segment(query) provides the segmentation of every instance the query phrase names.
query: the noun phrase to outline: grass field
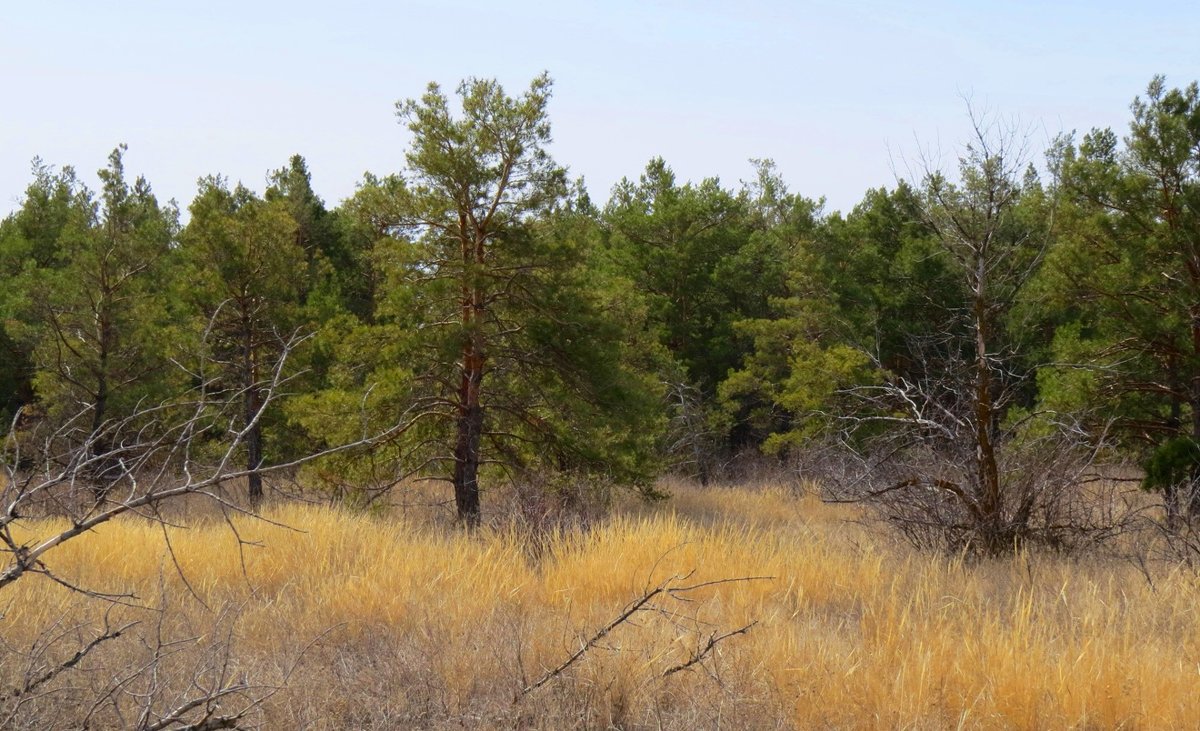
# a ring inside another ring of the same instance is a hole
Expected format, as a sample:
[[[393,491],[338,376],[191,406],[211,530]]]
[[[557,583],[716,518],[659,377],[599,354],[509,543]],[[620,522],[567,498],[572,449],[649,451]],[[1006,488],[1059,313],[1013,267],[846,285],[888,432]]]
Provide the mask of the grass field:
[[[171,706],[219,675],[255,686],[243,698],[286,683],[247,717],[269,729],[411,728],[1000,728],[1025,729],[1194,728],[1200,721],[1200,582],[1195,572],[1165,567],[1144,570],[1113,560],[1025,556],[977,564],[911,551],[878,527],[860,524],[855,512],[779,486],[701,489],[674,483],[670,500],[656,504],[624,503],[586,529],[531,535],[508,525],[465,536],[420,510],[365,514],[297,504],[277,504],[264,513],[273,522],[195,516],[188,527],[167,530],[178,568],[167,553],[163,528],[142,519],[120,520],[51,553],[47,564],[61,575],[95,589],[135,592],[144,606],[110,609],[109,623],[141,622],[85,659],[55,693],[27,704],[15,718],[16,727],[49,728],[60,719],[82,716],[115,676],[159,656],[152,679],[139,676],[93,710],[92,727],[133,726],[117,709],[139,705]],[[15,687],[36,663],[66,652],[101,628],[104,603],[81,598],[40,577],[28,577],[2,594],[0,683]],[[650,588],[684,575],[675,585],[751,577],[652,601],[661,611],[638,612],[538,689],[519,695]],[[664,677],[664,672],[697,656],[709,639],[755,622],[747,632],[719,641],[699,662]]]

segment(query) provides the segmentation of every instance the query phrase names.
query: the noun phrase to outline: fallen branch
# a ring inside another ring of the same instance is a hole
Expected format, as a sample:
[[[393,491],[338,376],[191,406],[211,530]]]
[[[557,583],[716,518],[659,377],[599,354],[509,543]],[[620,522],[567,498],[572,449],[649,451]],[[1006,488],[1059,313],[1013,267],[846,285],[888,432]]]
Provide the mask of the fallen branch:
[[[576,662],[589,650],[618,626],[626,621],[636,613],[644,608],[654,597],[667,591],[668,584],[678,578],[673,576],[661,584],[644,594],[626,607],[623,612],[597,632],[574,653],[558,666],[547,672],[537,681],[524,687],[518,695],[518,699],[541,687],[559,675]]]
[[[681,671],[686,670],[705,659],[715,648],[719,642],[734,636],[745,634],[758,623],[757,619],[738,629],[719,635],[715,632],[711,634],[708,640],[702,648],[698,648],[687,661],[667,669],[659,676],[664,678]]]
[[[19,688],[13,689],[7,694],[7,698],[14,699],[27,695],[49,682],[62,673],[74,667],[101,644],[120,637],[128,630],[139,623],[131,622],[115,630],[108,629],[77,650],[70,658],[47,670],[40,675],[29,679]]]
[[[668,596],[679,601],[693,601],[683,594],[700,589],[730,583],[773,579],[769,576],[753,576],[719,579],[682,586],[677,584],[690,578],[696,571],[692,570],[682,575],[673,575],[657,585],[644,591],[639,597],[625,607],[622,612],[596,632],[562,663],[547,671],[536,681],[523,687],[515,697],[514,702],[540,688],[562,674],[615,629],[632,618],[637,612],[650,611],[671,615],[675,614],[651,602],[657,597]],[[724,634],[713,633],[704,647],[698,649],[685,663],[667,670],[661,675],[664,677],[692,666],[704,659],[718,643],[730,637],[746,633],[756,624],[757,620],[741,628]]]

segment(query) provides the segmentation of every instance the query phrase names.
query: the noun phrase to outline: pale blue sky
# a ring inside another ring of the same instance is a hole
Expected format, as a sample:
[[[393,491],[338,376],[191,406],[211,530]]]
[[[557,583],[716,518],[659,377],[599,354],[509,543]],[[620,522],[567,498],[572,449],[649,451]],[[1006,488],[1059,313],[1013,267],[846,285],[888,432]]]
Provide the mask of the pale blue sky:
[[[557,159],[584,178],[599,203],[621,176],[636,177],[651,156],[663,156],[682,179],[718,176],[729,186],[750,175],[749,157],[773,157],[793,191],[828,198],[830,208],[849,209],[868,187],[892,184],[897,161],[923,143],[951,145],[968,131],[962,96],[1035,125],[1046,138],[1061,130],[1127,125],[1129,103],[1157,72],[1178,86],[1200,78],[1200,2],[1050,2],[709,2],[355,2],[154,1],[0,0],[0,216],[16,207],[29,180],[29,162],[36,154],[54,165],[73,164],[90,182],[115,143],[128,142],[127,168],[147,176],[159,196],[189,203],[199,176],[219,172],[261,190],[267,172],[298,152],[308,159],[317,191],[332,205],[351,193],[364,171],[398,171],[408,137],[393,116],[395,100],[419,95],[430,79],[452,88],[464,76],[497,77],[514,93],[545,68],[557,81],[551,111]]]

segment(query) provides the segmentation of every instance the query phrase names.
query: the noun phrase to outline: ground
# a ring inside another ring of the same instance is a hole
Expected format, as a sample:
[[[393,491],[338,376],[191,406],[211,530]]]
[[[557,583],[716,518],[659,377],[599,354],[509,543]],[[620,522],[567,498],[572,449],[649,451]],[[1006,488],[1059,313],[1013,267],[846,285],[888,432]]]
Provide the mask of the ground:
[[[1002,560],[974,561],[914,551],[853,507],[826,505],[803,486],[778,482],[702,488],[677,481],[663,484],[672,497],[652,505],[619,496],[605,516],[594,510],[575,523],[544,511],[522,521],[498,521],[473,536],[447,526],[427,487],[397,496],[396,507],[364,511],[282,502],[269,505],[262,520],[240,515],[228,521],[201,507],[180,513],[173,529],[139,518],[122,519],[49,554],[52,570],[92,589],[137,595],[106,612],[110,627],[139,622],[51,684],[55,693],[26,702],[9,721],[14,728],[57,728],[92,713],[91,727],[133,727],[139,707],[157,715],[222,682],[249,686],[223,700],[224,711],[261,698],[245,719],[266,728],[907,728],[1185,728],[1200,719],[1200,576],[1182,567],[1136,565],[1116,558],[1024,554]],[[0,594],[0,689],[13,686],[103,631],[106,605],[32,575]],[[638,612],[615,627],[562,672],[552,672],[635,600],[659,586],[682,586],[737,579],[650,601],[658,610]],[[749,629],[705,647],[709,640],[749,625]],[[32,523],[29,532],[48,532],[50,524]]]

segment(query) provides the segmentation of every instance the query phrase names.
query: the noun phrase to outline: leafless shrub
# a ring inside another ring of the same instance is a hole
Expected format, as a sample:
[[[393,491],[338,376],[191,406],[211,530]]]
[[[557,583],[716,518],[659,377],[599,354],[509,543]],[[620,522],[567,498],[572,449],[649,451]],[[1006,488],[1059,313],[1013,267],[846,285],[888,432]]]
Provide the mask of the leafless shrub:
[[[1200,571],[1200,520],[1178,508],[1200,501],[1200,480],[1190,480],[1173,485],[1171,490],[1156,493],[1144,492],[1144,500],[1148,505],[1152,504],[1154,509],[1144,511],[1140,523],[1143,535],[1149,537],[1140,542],[1131,558],[1149,580],[1151,574],[1150,565],[1159,564],[1172,568],[1181,567],[1194,571]]]
[[[86,405],[64,423],[26,431],[11,429],[0,449],[0,555],[8,560],[0,575],[0,590],[30,572],[51,576],[41,560],[45,554],[111,520],[130,513],[161,521],[165,507],[187,498],[204,498],[228,513],[247,513],[226,491],[227,486],[254,476],[290,475],[300,466],[323,457],[370,447],[390,440],[410,429],[421,416],[418,410],[401,413],[392,427],[371,434],[364,425],[360,438],[276,464],[238,464],[247,439],[268,412],[284,395],[293,377],[284,369],[291,354],[306,337],[294,335],[281,344],[276,362],[262,369],[268,376],[252,385],[259,399],[257,410],[247,416],[241,409],[241,393],[221,387],[203,359],[186,371],[195,386],[184,396],[157,404],[142,405],[124,418],[109,420],[90,431],[86,428],[93,407]],[[20,521],[40,515],[65,516],[71,527],[27,545],[13,530]]]
[[[739,487],[762,488],[788,486],[798,490],[803,488],[803,480],[795,468],[795,453],[775,455],[764,454],[758,447],[748,447],[734,453],[730,458],[723,462],[715,472],[714,482],[722,485]]]
[[[92,406],[84,403],[75,415],[58,423],[42,422],[11,429],[0,448],[0,606],[4,606],[13,584],[33,578],[53,582],[108,610],[99,624],[53,617],[29,646],[4,648],[26,664],[14,687],[0,690],[0,727],[23,726],[29,728],[112,726],[145,730],[244,728],[252,726],[251,713],[277,688],[237,672],[232,629],[221,639],[210,629],[176,637],[168,629],[163,608],[149,633],[143,620],[117,621],[116,617],[147,608],[131,590],[86,586],[52,569],[46,558],[65,544],[79,539],[111,520],[135,516],[160,524],[166,539],[176,505],[195,500],[207,501],[238,535],[230,516],[249,512],[229,488],[254,476],[290,474],[296,467],[319,457],[369,446],[410,428],[415,416],[405,413],[392,429],[279,464],[241,461],[247,442],[268,409],[284,396],[291,377],[285,367],[289,356],[305,338],[299,334],[283,340],[277,361],[263,368],[264,378],[251,386],[259,397],[257,412],[244,413],[241,394],[222,386],[203,357],[185,368],[193,388],[181,397],[154,404],[141,404],[128,415],[93,426]],[[135,636],[143,651],[135,662],[126,648],[124,664],[109,661],[109,650]],[[59,522],[29,523],[40,517],[56,517]],[[232,626],[233,620],[218,616],[217,625]],[[164,542],[173,559],[170,540]]]
[[[165,588],[156,607],[109,604],[98,620],[58,618],[41,630],[24,648],[6,640],[1,647],[10,663],[18,659],[23,669],[15,675],[6,672],[7,680],[17,679],[16,685],[0,694],[0,727],[8,729],[81,728],[126,728],[149,731],[259,728],[262,704],[282,688],[304,649],[284,661],[285,665],[271,681],[248,676],[239,666],[237,656],[237,607],[225,606],[206,613],[200,625],[172,603]]]
[[[977,445],[972,431],[960,427],[970,421],[955,419],[948,410],[940,424],[923,423],[917,417],[854,445],[848,440],[840,440],[840,449],[829,446],[821,451],[820,478],[827,499],[834,502],[862,502],[873,508],[877,516],[898,529],[910,543],[920,548],[995,554],[1031,545],[1068,553],[1091,549],[1138,530],[1147,504],[1132,493],[1127,482],[1112,476],[1103,459],[1108,453],[1105,441],[1083,433],[1075,421],[1042,414],[995,431],[996,489],[993,493],[978,471]]]
[[[496,515],[490,522],[494,528],[511,531],[520,538],[529,558],[538,561],[555,538],[565,533],[583,533],[602,522],[610,512],[617,490],[616,486],[592,476],[564,474],[529,473],[517,476],[500,489],[502,494],[495,496],[498,507]]]

